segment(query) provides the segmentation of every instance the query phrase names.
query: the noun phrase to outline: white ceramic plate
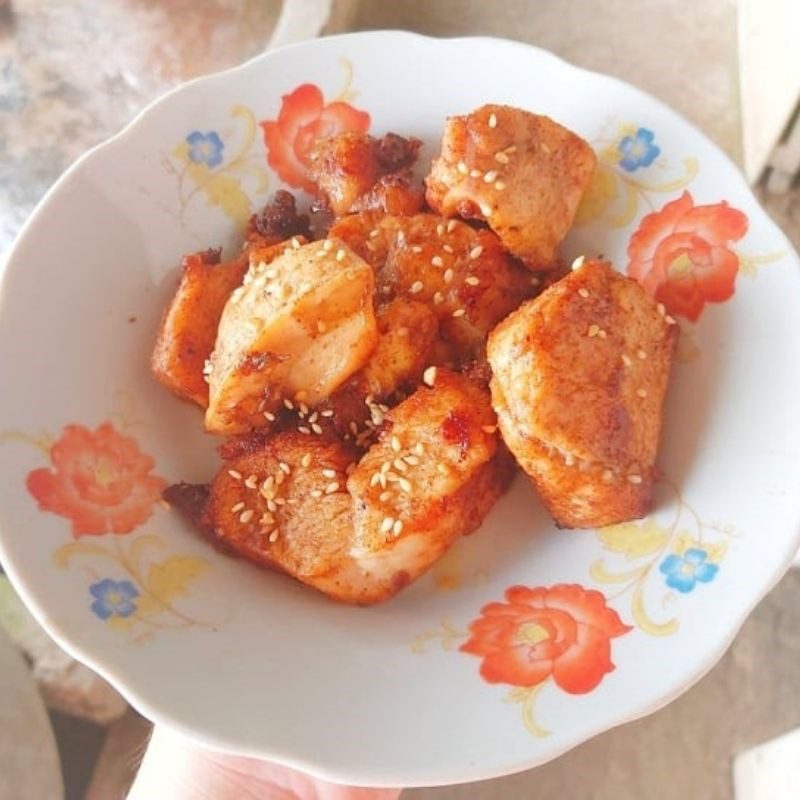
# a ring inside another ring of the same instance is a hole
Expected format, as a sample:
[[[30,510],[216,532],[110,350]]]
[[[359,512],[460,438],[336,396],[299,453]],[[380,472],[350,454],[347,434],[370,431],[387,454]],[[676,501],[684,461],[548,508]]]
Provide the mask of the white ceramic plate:
[[[710,142],[666,107],[621,82],[580,70],[531,47],[488,39],[436,40],[395,32],[330,37],[274,52],[232,71],[186,85],[149,108],[123,133],[84,157],[61,179],[30,220],[11,255],[0,294],[0,530],[0,555],[13,580],[41,622],[66,648],[111,680],[143,713],[214,747],[277,760],[344,782],[404,786],[473,780],[513,772],[546,761],[594,734],[657,709],[691,685],[717,661],[754,605],[782,574],[799,543],[800,341],[796,319],[800,285],[797,256],[754,200],[736,169]],[[298,164],[310,135],[344,125],[422,136],[432,155],[446,115],[469,111],[485,101],[508,103],[551,115],[594,143],[602,164],[564,254],[602,253],[646,284],[681,322],[684,334],[668,402],[657,509],[647,520],[599,531],[557,532],[527,482],[519,478],[479,532],[461,542],[433,571],[390,603],[369,610],[338,606],[299,584],[215,553],[156,498],[165,481],[208,479],[215,465],[214,442],[200,432],[200,414],[168,395],[148,374],[148,358],[161,309],[175,285],[180,254],[214,244],[235,245],[247,215],[284,181],[299,181]],[[270,169],[262,133],[270,130]]]

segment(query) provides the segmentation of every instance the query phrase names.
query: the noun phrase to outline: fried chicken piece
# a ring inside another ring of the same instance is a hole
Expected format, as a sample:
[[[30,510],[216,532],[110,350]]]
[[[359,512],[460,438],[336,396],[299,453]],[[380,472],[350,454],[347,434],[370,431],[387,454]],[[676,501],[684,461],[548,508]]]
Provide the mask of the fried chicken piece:
[[[214,348],[218,327],[224,307],[233,291],[240,285],[248,268],[248,256],[246,252],[227,262],[220,263],[220,251],[211,250],[185,256],[182,265],[183,273],[176,293],[164,313],[151,359],[151,369],[156,379],[177,395],[193,402],[205,409],[208,404],[209,391],[205,376],[205,366]],[[267,264],[284,251],[283,245],[261,247],[259,258]]]
[[[250,250],[250,267],[241,287],[232,294],[221,316],[212,364],[206,426],[210,432],[228,434],[244,433],[264,425],[264,415],[276,412],[284,400],[302,395],[302,401],[313,406],[328,396],[366,363],[378,339],[373,306],[374,279],[372,269],[341,241],[331,239],[302,246],[297,242],[268,264],[257,247]]]
[[[504,105],[485,105],[468,115],[448,118],[444,131],[441,154],[434,162],[426,179],[428,204],[441,214],[486,221],[497,234],[505,247],[532,269],[548,269],[555,265],[557,248],[571,227],[582,196],[590,182],[596,165],[596,156],[586,141],[549,118]]]
[[[541,495],[558,526],[573,528],[597,527],[641,517],[650,507],[663,403],[679,329],[671,318],[664,316],[636,282],[615,272],[608,262],[590,261],[511,314],[490,334],[487,354],[494,374],[491,383],[492,399],[504,440]]]
[[[424,369],[430,365],[438,335],[438,324],[435,314],[426,304],[399,297],[379,307],[375,314],[379,335],[378,342],[366,365],[320,406],[321,413],[331,411],[330,419],[339,434],[357,435],[367,429],[371,430],[383,423],[382,401],[387,401],[400,389],[414,388],[421,380]]]
[[[346,131],[331,137],[319,138],[311,148],[309,174],[336,217],[355,211],[378,210],[394,214],[408,214],[418,212],[423,206],[423,189],[414,183],[412,170],[421,142],[413,137],[406,139],[390,132],[379,140],[365,133]]]
[[[230,456],[209,488],[181,484],[168,490],[169,499],[187,514],[192,522],[219,544],[260,565],[282,571],[340,601],[365,605],[386,600],[429,568],[459,536],[477,528],[508,483],[512,463],[498,439],[488,395],[458,375],[441,373],[434,388],[423,387],[389,413],[387,432],[356,467],[357,451],[352,445],[329,436],[307,436],[286,430],[248,448],[225,449]],[[391,469],[381,468],[387,460]]]
[[[295,236],[311,239],[308,214],[300,214],[297,209],[295,197],[289,192],[285,190],[277,190],[273,197],[258,214],[254,214],[250,219],[246,236],[248,241],[258,245],[267,245],[282,242]]]
[[[459,220],[448,220],[432,214],[419,214],[408,217],[361,214],[342,219],[332,229],[330,234],[338,236],[375,268],[380,297],[407,297],[426,304],[436,313],[442,339],[450,345],[448,357],[460,361],[471,359],[483,349],[488,332],[502,319],[535,291],[530,273],[504,252],[496,235],[485,229],[476,229]]]

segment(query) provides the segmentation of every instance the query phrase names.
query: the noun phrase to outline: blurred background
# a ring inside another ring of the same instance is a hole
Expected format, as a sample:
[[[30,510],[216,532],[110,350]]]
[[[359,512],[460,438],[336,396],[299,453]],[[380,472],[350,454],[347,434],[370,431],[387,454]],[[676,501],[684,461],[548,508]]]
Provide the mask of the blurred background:
[[[276,44],[344,31],[397,28],[438,36],[488,35],[520,40],[544,47],[578,65],[620,77],[666,102],[699,127],[739,164],[772,217],[800,248],[800,46],[800,0],[506,0],[502,3],[469,0],[205,0],[0,0],[0,264],[29,213],[65,168],[85,150],[120,130],[142,107],[168,89],[191,78],[233,66]],[[510,798],[590,800],[665,800],[673,798],[777,798],[778,794],[756,794],[744,776],[750,762],[741,762],[738,788],[732,775],[736,756],[800,725],[800,603],[800,573],[793,571],[762,602],[720,664],[686,695],[653,716],[605,734],[536,771],[470,786],[408,791],[403,797],[431,800]],[[31,619],[0,570],[0,800],[123,799],[150,728],[111,687],[62,652]],[[793,759],[800,763],[800,743]]]

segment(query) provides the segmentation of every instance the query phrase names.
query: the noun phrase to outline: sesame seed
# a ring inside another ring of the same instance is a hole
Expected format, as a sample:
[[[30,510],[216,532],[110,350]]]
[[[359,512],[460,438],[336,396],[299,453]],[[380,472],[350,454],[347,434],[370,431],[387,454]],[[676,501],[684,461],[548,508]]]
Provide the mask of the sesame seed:
[[[622,354],[621,359],[623,363],[626,367],[630,367],[632,365],[632,361],[630,357],[626,354]]]
[[[567,453],[566,455],[565,453],[565,465],[568,466],[573,466],[575,462],[575,457],[571,453]]]
[[[594,337],[598,335],[600,330],[599,326],[596,324],[591,324],[588,329],[587,336],[590,338]]]
[[[254,511],[251,509],[247,509],[241,513],[240,518],[239,516],[239,521],[244,524],[249,523],[252,519],[254,515]]]
[[[408,464],[412,466],[417,466],[420,462],[418,457],[409,454],[403,457],[403,460]]]
[[[515,153],[517,150],[517,146],[515,145],[511,145],[505,148],[504,147],[504,152],[511,154]]]
[[[469,170],[467,166],[464,161],[459,161],[457,167],[458,171],[464,175],[468,174]]]
[[[283,402],[285,407],[289,410],[293,410],[294,409],[294,405],[292,401],[290,399],[286,398]]]
[[[315,411],[309,416],[308,420],[310,424],[314,422],[318,419],[319,415],[319,411]]]
[[[387,489],[387,479],[385,474],[384,473],[380,473],[378,477],[379,477],[379,481],[383,489]]]
[[[546,143],[542,142],[540,146],[543,152],[547,153],[545,154],[549,154],[551,153],[551,149],[550,148]]]
[[[415,453],[419,456],[422,456],[424,453],[424,447],[422,443],[418,442],[414,447],[413,449]]]
[[[409,493],[412,491],[412,484],[408,479],[403,477],[398,477],[398,483],[400,487],[404,492]]]
[[[296,237],[292,237],[291,242],[291,247],[295,249],[299,249],[301,245],[299,241]]]
[[[261,517],[259,521],[262,526],[274,523],[274,519],[273,515],[266,511]]]
[[[391,492],[387,490],[386,491],[382,491],[379,496],[379,501],[381,502],[385,502],[389,500],[391,496]]]
[[[391,462],[390,461],[386,461],[384,462],[383,462],[380,469],[381,473],[386,473],[390,470],[391,466]]]
[[[659,314],[663,316],[666,314],[666,310],[664,304],[662,303],[658,303],[657,306],[657,310]]]
[[[274,499],[274,503],[278,506],[282,506],[286,505],[286,500],[283,498],[277,497]]]
[[[238,481],[242,479],[242,474],[238,471],[233,469],[229,469],[228,472],[229,476]]]
[[[607,333],[604,329],[600,329],[597,334],[599,338],[604,339],[608,338],[607,337]]]
[[[466,284],[471,286],[475,286],[479,285],[480,281],[478,277],[472,276],[470,276],[465,279]]]
[[[410,290],[411,293],[414,294],[420,293],[423,289],[424,285],[421,281],[417,280],[411,285]]]
[[[327,329],[327,327],[326,323],[321,320],[318,320],[316,325],[318,333],[325,333]]]
[[[370,231],[369,238],[374,238],[378,236],[380,231],[376,228],[375,228]]]
[[[497,119],[495,114],[491,113],[488,120],[488,124],[490,128],[495,128],[497,125]]]
[[[291,470],[291,469],[288,463],[284,462],[279,462],[279,469],[285,474],[290,474]]]
[[[310,435],[311,431],[307,426],[299,426],[298,429],[299,432],[306,435]]]
[[[311,453],[305,453],[301,460],[301,465],[306,468],[310,466],[312,459]]]
[[[506,185],[502,180],[497,180],[494,185],[495,190],[500,191],[504,190]]]
[[[403,460],[399,458],[393,461],[393,466],[400,472],[406,472],[408,468],[407,464]]]
[[[326,252],[331,250],[333,246],[333,242],[329,239],[325,239],[323,244],[323,248]]]
[[[454,253],[453,247],[448,244],[444,244],[442,248],[444,251],[450,254]]]
[[[213,365],[210,359],[206,359],[204,363],[203,372],[204,375],[210,375],[213,370]]]
[[[403,527],[403,522],[399,519],[395,521],[392,529],[394,536],[399,536],[402,531]]]
[[[636,474],[632,474],[628,476],[628,481],[633,484],[641,484],[642,482],[642,477]]]
[[[607,469],[603,471],[602,475],[602,479],[607,482],[611,480],[613,478],[613,474],[611,470]]]
[[[478,170],[473,168],[470,172],[470,177],[474,178],[478,178],[481,177],[482,173]]]
[[[449,283],[453,280],[454,272],[452,268],[448,268],[444,273],[443,278],[444,282]]]
[[[479,207],[481,212],[484,217],[490,216],[492,212],[492,207],[486,203],[482,203]]]
[[[311,426],[312,431],[317,435],[321,435],[323,431],[321,426],[317,423],[313,423]]]
[[[433,297],[433,301],[435,305],[441,304],[444,300],[444,298],[441,292],[437,291],[438,292],[435,292]]]
[[[482,426],[482,431],[488,434],[494,434],[497,430],[497,426],[495,425],[486,425]]]
[[[232,509],[230,509],[232,513],[237,513],[241,511],[245,507],[245,503],[243,502],[239,502],[230,508]]]
[[[439,256],[434,256],[431,260],[431,264],[436,267],[442,267],[443,265],[443,259]]]
[[[584,287],[583,287],[578,290],[578,294],[584,299],[589,298],[590,294],[589,290]]]
[[[450,220],[448,221],[446,229],[449,234],[451,232],[456,228],[457,224],[456,220]]]
[[[637,357],[641,360],[646,360],[647,356],[647,354],[643,349],[639,349],[637,352]]]
[[[386,516],[383,520],[380,527],[380,533],[387,533],[393,528],[394,522],[394,518]]]
[[[315,252],[317,253],[315,254],[317,258],[321,258],[325,256],[327,252],[323,249],[321,249]]]
[[[584,265],[585,261],[585,256],[581,255],[575,259],[572,263],[571,267],[572,271],[580,269]]]
[[[376,486],[380,481],[381,477],[381,473],[377,472],[371,476],[370,483],[370,487]]]
[[[276,529],[272,530],[270,534],[269,535],[269,542],[272,543],[276,542],[279,537],[279,531],[276,527]]]
[[[436,229],[437,235],[441,237],[444,233],[445,232],[445,228],[444,224],[441,223],[437,225]]]
[[[353,435],[357,435],[358,431],[358,427],[356,423],[353,421],[351,421],[348,426],[350,431]]]
[[[442,464],[440,463],[436,465],[437,470],[440,474],[447,475],[448,473],[447,467],[446,467]]]
[[[437,375],[437,366],[431,366],[424,370],[423,377],[423,381],[428,387],[434,387]]]
[[[340,487],[340,483],[336,481],[332,481],[326,486],[324,491],[326,495],[334,493],[338,491]]]
[[[335,478],[337,474],[337,473],[334,469],[326,468],[321,471],[323,476],[329,478]]]
[[[258,484],[258,480],[256,475],[252,474],[243,482],[245,486],[250,489],[255,489]]]
[[[421,252],[423,248],[419,245],[415,245],[411,247],[412,252],[417,253],[417,254]]]
[[[310,496],[314,498],[318,498],[322,497],[323,493],[321,490],[317,489],[310,491]]]
[[[665,320],[668,324],[673,325],[677,324],[675,319],[670,315],[665,315]]]
[[[271,269],[266,270],[264,274],[266,278],[273,279],[277,277],[278,273],[276,269],[273,268]]]
[[[504,152],[500,151],[500,152],[495,153],[494,157],[496,161],[502,164],[508,164],[510,161],[509,157]]]
[[[638,397],[643,399],[647,397],[647,392],[645,389],[641,388],[636,390],[636,394]]]
[[[399,452],[402,447],[398,437],[393,435],[391,438],[391,447],[395,452]]]
[[[497,170],[490,170],[484,174],[483,179],[485,183],[493,183],[497,179],[498,175]]]
[[[302,294],[308,292],[312,287],[311,282],[306,281],[301,283],[298,289],[299,293]]]
[[[275,482],[277,486],[279,486],[284,482],[286,475],[284,472],[280,471],[276,474],[275,478]]]
[[[465,316],[466,312],[466,310],[462,308],[460,308],[452,312],[452,317],[455,318],[459,318]]]
[[[483,252],[483,247],[479,245],[471,249],[469,256],[471,260],[475,260],[479,258]]]
[[[267,503],[267,507],[269,511],[275,513],[278,507],[276,501],[272,498],[268,498],[266,502]]]
[[[334,416],[334,412],[333,409],[326,409],[322,411],[321,410],[320,415],[324,418],[329,418]]]
[[[346,255],[346,253],[344,249],[338,249],[335,257],[337,262],[339,262],[343,261]]]

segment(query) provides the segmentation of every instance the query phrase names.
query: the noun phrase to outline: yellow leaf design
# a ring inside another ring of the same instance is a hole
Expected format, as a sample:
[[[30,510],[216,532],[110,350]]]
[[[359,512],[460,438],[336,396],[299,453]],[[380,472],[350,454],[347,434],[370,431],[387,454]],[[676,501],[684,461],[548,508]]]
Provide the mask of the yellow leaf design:
[[[95,556],[105,557],[115,562],[118,562],[117,556],[100,545],[81,541],[76,541],[65,544],[58,548],[53,554],[53,559],[57,567],[66,568],[75,556]]]
[[[229,176],[218,174],[209,179],[202,187],[209,203],[222,209],[224,213],[240,226],[245,226],[251,214],[251,208],[249,199],[242,189],[238,180]]]
[[[657,636],[666,636],[674,634],[679,629],[679,622],[674,618],[665,623],[656,623],[650,618],[645,609],[643,590],[643,584],[639,582],[636,586],[632,600],[631,608],[634,620],[637,626],[644,632],[650,635]]]
[[[141,596],[136,599],[136,612],[139,617],[145,619],[156,616],[164,612],[166,606],[155,597],[149,594]]]
[[[147,580],[147,589],[157,600],[167,604],[174,598],[185,594],[190,584],[194,580],[208,568],[208,563],[202,558],[191,556],[176,556],[169,557],[163,561],[155,564],[150,568]]]
[[[123,632],[129,632],[135,621],[133,617],[121,617],[115,615],[106,620],[106,624],[113,629]]]
[[[640,567],[630,570],[619,572],[613,572],[608,569],[601,558],[590,565],[590,575],[595,582],[602,583],[623,583],[637,578],[641,576],[648,570],[649,566]]]
[[[608,205],[618,197],[617,183],[613,170],[604,164],[599,163],[591,182],[584,195],[576,215],[575,221],[576,225],[583,225],[597,220],[603,213]]]
[[[651,518],[647,518],[641,524],[625,523],[598,529],[597,534],[605,549],[624,554],[630,561],[654,553],[666,545],[670,534]]]

